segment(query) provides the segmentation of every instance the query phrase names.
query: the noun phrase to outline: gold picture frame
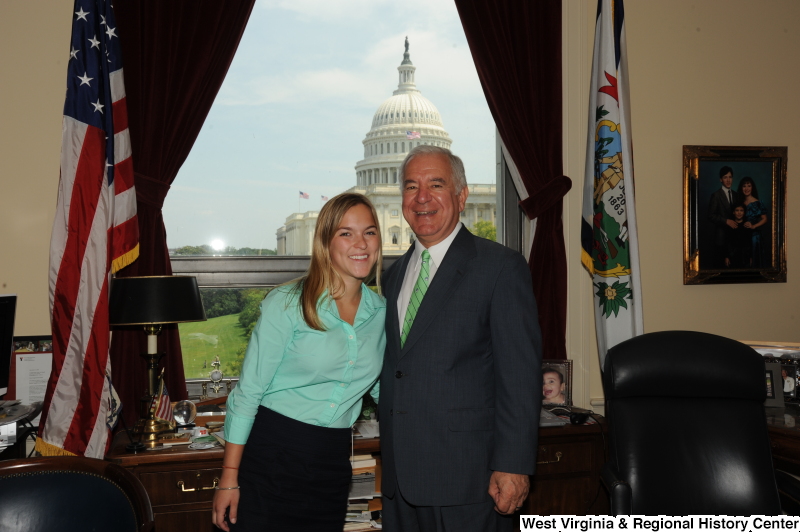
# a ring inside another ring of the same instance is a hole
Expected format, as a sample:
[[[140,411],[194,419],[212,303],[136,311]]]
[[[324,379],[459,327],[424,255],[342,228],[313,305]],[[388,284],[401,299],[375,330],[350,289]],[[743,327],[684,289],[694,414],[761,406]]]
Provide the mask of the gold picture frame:
[[[787,147],[747,147],[683,145],[684,284],[786,282],[785,215]]]

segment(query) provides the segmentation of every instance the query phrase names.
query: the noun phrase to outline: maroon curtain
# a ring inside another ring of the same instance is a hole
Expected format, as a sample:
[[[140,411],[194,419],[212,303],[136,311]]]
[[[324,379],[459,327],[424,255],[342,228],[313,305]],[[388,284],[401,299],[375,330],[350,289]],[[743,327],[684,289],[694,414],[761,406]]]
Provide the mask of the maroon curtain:
[[[193,146],[227,72],[242,36],[255,0],[192,0],[115,0],[114,5],[122,49],[140,234],[140,257],[133,264],[119,272],[121,276],[171,275],[172,271],[168,254],[166,236],[161,210],[170,186]],[[123,416],[129,425],[139,416],[139,399],[147,388],[146,364],[139,354],[146,352],[146,338],[143,329],[114,330],[111,352],[113,382],[125,406]],[[176,326],[165,327],[159,337],[159,351],[167,354],[161,361],[171,400],[186,399],[186,389],[181,350]]]
[[[567,268],[562,223],[562,199],[571,187],[571,180],[562,173],[561,0],[455,0],[479,77],[491,111],[505,145],[518,169],[530,198],[520,203],[529,219],[538,219],[529,262],[542,332],[545,358],[566,359],[565,337],[566,331]]]

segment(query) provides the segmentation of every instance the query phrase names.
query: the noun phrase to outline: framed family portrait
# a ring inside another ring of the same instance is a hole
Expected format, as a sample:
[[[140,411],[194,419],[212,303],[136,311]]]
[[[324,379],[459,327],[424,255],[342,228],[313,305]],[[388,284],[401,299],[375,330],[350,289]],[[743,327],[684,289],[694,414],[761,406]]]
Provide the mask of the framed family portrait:
[[[786,282],[785,220],[787,147],[736,147],[683,145],[684,284]]]
[[[572,360],[542,360],[542,366],[543,388],[543,404],[548,405],[557,405],[572,406]]]

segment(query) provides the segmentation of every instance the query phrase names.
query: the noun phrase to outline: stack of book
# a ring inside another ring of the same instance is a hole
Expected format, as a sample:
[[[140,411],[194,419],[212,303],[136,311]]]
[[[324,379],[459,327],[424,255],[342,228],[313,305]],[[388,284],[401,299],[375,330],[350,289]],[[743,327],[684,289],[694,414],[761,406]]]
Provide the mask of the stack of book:
[[[378,461],[371,455],[355,455],[351,457],[352,470],[353,475],[350,488],[348,508],[344,531],[351,532],[381,529],[380,518],[381,502],[379,488]]]

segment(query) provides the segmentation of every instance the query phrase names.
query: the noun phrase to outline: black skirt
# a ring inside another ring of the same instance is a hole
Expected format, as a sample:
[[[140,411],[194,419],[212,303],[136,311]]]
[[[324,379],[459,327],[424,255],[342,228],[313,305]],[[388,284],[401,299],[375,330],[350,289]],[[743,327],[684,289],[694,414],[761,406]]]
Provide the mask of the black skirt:
[[[329,428],[312,425],[297,421],[260,406],[243,452],[238,476],[240,487],[240,499],[236,524],[231,526],[231,530],[237,532],[265,531],[274,532],[288,531],[341,532],[344,524],[351,473],[350,457],[351,447],[351,429]]]

